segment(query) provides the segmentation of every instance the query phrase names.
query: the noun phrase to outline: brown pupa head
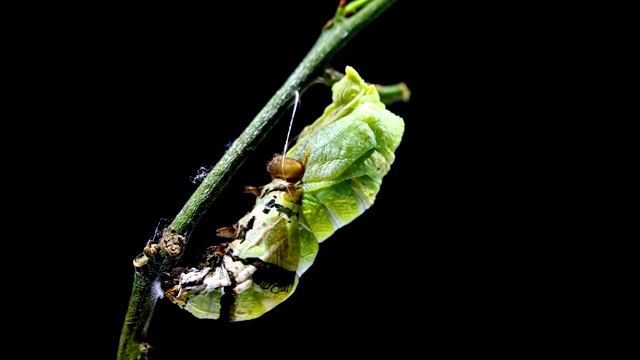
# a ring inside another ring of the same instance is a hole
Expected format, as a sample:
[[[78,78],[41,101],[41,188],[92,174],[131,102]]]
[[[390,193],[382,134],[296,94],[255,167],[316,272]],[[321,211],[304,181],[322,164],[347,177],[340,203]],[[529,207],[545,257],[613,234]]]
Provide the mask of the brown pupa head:
[[[284,157],[284,162],[281,154],[276,154],[268,164],[267,166],[267,170],[272,179],[282,179],[292,183],[300,181],[304,177],[305,168],[304,163],[292,158]]]

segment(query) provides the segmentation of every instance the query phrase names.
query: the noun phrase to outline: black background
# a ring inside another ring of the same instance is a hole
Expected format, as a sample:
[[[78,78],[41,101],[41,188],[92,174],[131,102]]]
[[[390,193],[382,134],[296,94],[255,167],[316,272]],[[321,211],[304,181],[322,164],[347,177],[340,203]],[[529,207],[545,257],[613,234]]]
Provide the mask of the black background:
[[[319,255],[290,299],[256,320],[230,324],[198,319],[164,299],[159,300],[149,327],[148,339],[154,360],[262,356],[319,356],[340,353],[387,353],[405,357],[418,352],[500,351],[506,340],[511,344],[528,341],[526,329],[546,299],[523,288],[535,285],[521,263],[538,245],[532,245],[537,230],[520,211],[520,203],[529,201],[537,190],[520,188],[520,180],[537,176],[520,167],[531,154],[513,151],[532,128],[540,110],[534,105],[544,97],[522,84],[533,80],[546,60],[518,46],[530,35],[510,33],[503,17],[498,26],[492,9],[444,7],[403,0],[393,5],[338,52],[330,62],[338,71],[352,65],[367,82],[386,84],[405,82],[412,91],[411,101],[387,106],[405,121],[405,133],[391,169],[372,208],[321,244]],[[71,284],[85,293],[70,312],[87,323],[78,328],[87,339],[81,351],[70,345],[66,352],[86,354],[88,358],[115,358],[133,281],[132,261],[159,225],[175,216],[197,187],[191,180],[201,168],[213,167],[234,140],[281,86],[315,42],[323,25],[333,16],[338,1],[221,3],[212,8],[161,5],[85,9],[82,16],[55,24],[64,31],[41,35],[50,48],[41,52],[55,65],[38,70],[56,100],[47,105],[68,135],[55,146],[60,185],[50,214],[61,213],[61,202],[75,213],[56,224],[74,243],[74,260],[66,264],[85,277],[64,278],[66,295]],[[243,194],[243,186],[268,183],[265,163],[285,145],[289,111],[237,172],[201,220],[190,239],[182,264],[187,265],[200,250],[217,241],[215,229],[235,223],[254,203],[253,195]],[[318,85],[303,93],[293,124],[292,135],[317,118],[331,101],[329,88]]]

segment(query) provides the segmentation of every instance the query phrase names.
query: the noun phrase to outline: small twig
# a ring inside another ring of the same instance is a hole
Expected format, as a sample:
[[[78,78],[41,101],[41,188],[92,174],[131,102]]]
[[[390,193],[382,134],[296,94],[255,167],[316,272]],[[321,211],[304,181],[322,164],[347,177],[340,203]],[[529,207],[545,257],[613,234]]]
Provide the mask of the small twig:
[[[410,100],[411,93],[406,83],[400,81],[400,83],[389,85],[374,84],[380,96],[380,101],[387,105],[389,105],[399,101],[406,102]],[[338,71],[328,66],[325,70],[324,77],[321,82],[326,85],[331,86],[338,81],[344,76],[344,73]]]

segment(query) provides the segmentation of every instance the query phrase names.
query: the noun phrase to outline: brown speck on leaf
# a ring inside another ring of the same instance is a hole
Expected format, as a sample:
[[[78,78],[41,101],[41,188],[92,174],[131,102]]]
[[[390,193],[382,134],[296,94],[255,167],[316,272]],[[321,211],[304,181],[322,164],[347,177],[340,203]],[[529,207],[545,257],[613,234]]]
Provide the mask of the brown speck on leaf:
[[[225,242],[218,245],[209,246],[207,249],[210,254],[215,254],[224,255],[226,252],[226,247],[227,249],[229,243],[227,242]]]
[[[261,188],[262,187],[258,187],[247,185],[244,188],[244,192],[246,193],[250,193],[256,196],[256,197],[260,196]]]
[[[234,227],[225,227],[217,229],[216,233],[218,237],[228,238],[235,239],[237,234],[237,223],[232,226]]]

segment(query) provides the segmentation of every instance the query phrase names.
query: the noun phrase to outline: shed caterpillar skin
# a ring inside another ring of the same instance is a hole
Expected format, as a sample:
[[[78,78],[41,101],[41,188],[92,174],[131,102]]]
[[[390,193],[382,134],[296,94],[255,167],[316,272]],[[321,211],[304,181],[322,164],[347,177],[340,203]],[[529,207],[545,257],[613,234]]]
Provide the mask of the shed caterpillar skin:
[[[245,186],[245,192],[253,193],[257,197],[255,206],[233,226],[217,229],[218,236],[234,239],[233,241],[209,248],[204,261],[196,268],[191,268],[180,274],[176,279],[178,283],[166,292],[169,299],[199,318],[222,319],[228,321],[250,320],[260,316],[288,298],[294,292],[299,279],[296,272],[300,261],[300,248],[298,216],[302,201],[303,191],[301,187],[301,180],[304,174],[304,162],[275,155],[266,167],[273,181],[261,187]]]

